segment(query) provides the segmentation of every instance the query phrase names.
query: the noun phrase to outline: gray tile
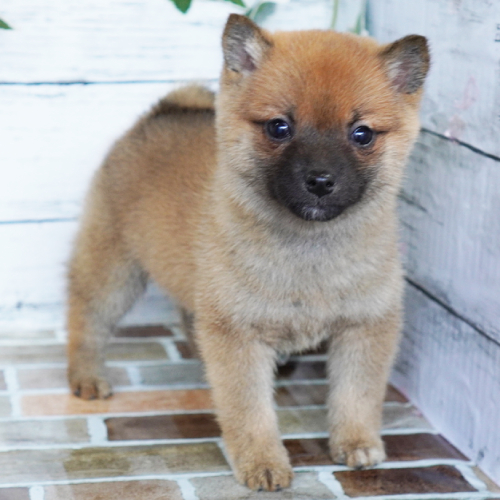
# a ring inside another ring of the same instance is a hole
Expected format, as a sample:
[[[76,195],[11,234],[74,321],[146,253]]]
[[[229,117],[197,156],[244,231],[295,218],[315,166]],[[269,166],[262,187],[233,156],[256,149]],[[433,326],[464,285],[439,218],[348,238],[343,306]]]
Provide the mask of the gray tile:
[[[140,368],[140,373],[143,385],[181,385],[206,384],[204,376],[204,371],[201,363],[196,363],[182,364],[177,364],[160,366],[146,367]]]
[[[11,406],[10,400],[8,396],[0,396],[0,417],[6,417],[11,416],[12,409]]]
[[[89,442],[86,419],[68,419],[68,420],[24,421],[17,421],[3,422],[0,426],[0,445],[28,445],[33,444],[44,445]]]
[[[273,492],[258,492],[249,490],[248,488],[237,483],[233,476],[225,476],[200,478],[192,479],[191,482],[195,488],[199,500],[312,500],[330,500],[335,498],[334,494],[322,483],[318,479],[316,473],[304,472],[306,473],[296,473],[295,477],[290,488],[283,490],[279,493]]]
[[[217,445],[213,443],[195,444],[139,446],[108,448],[95,448],[47,450],[21,450],[0,452],[0,484],[4,484],[53,480],[153,475],[162,474],[196,472],[211,472],[228,471],[229,467]]]

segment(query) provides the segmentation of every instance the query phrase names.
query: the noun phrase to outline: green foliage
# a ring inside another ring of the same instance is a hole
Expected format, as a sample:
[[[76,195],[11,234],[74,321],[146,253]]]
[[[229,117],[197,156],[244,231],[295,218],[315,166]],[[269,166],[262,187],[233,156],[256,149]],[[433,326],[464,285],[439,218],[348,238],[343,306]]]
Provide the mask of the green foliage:
[[[237,5],[242,7],[246,7],[246,4],[241,0],[224,0]]]
[[[171,0],[180,12],[185,13],[189,10],[192,2],[192,0]],[[223,0],[234,4],[242,7],[246,7],[245,3],[241,0]]]
[[[0,29],[5,29],[9,30],[12,29],[10,26],[1,19],[0,20]]]
[[[177,8],[177,9],[183,13],[186,13],[189,9],[191,5],[191,1],[193,0],[172,0],[172,1]]]
[[[366,0],[365,0],[363,4],[360,12],[357,18],[357,21],[355,26],[349,30],[351,32],[358,35],[362,35],[366,33],[366,15],[367,7],[366,9],[367,4]]]
[[[269,1],[260,1],[255,4],[252,8],[248,9],[245,15],[254,21],[258,24],[262,23],[263,20],[274,12],[276,6],[275,2]]]

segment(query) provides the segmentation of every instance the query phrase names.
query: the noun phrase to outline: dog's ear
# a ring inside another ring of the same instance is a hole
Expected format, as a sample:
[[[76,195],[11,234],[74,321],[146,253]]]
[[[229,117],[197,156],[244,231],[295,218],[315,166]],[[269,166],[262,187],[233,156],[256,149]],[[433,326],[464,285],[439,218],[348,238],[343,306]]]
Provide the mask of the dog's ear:
[[[267,34],[252,21],[243,15],[231,14],[229,17],[224,30],[222,41],[225,64],[228,69],[238,73],[249,74],[259,67],[265,57],[268,50],[272,47],[272,43],[269,39]]]
[[[387,73],[392,84],[399,93],[412,94],[421,88],[424,82],[430,66],[430,55],[427,40],[425,37],[417,35],[410,35],[396,41],[385,47],[381,54],[381,57]]]

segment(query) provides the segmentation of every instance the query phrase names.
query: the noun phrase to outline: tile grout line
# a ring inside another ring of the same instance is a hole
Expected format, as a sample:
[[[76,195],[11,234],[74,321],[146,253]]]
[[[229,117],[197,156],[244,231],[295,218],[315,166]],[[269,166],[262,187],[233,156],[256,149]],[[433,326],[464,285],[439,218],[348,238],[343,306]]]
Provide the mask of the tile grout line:
[[[183,361],[183,359],[176,345],[174,340],[172,340],[165,338],[166,339],[161,339],[159,343],[163,346],[167,354],[169,360],[177,363],[181,361]]]
[[[16,368],[11,366],[4,369],[4,376],[11,405],[11,417],[18,417],[22,416],[21,401],[21,397],[19,393],[19,384],[17,376],[17,372]]]
[[[183,500],[199,500],[199,497],[197,496],[195,487],[192,484],[189,479],[185,478],[181,478],[176,481],[182,494]]]
[[[43,486],[33,486],[29,488],[29,496],[30,500],[44,500],[45,496],[45,491]]]
[[[478,477],[472,469],[471,465],[476,465],[472,463],[466,464],[468,463],[462,463],[455,466],[459,471],[467,482],[476,489],[481,492],[488,492],[488,488],[486,484]]]
[[[401,428],[392,428],[382,429],[380,433],[382,437],[383,436],[393,436],[404,435],[423,434],[440,435],[438,431],[432,428],[418,427],[410,428],[412,427],[403,427]]]
[[[140,368],[136,366],[130,366],[130,365],[125,368],[127,375],[128,375],[131,386],[141,390],[142,387],[142,378],[140,370]]]
[[[176,340],[188,341],[182,327],[180,324],[176,323],[174,324],[168,325],[168,329],[173,333],[173,337],[170,337]]]
[[[108,431],[104,421],[104,417],[92,416],[87,417],[87,428],[90,440],[89,445],[100,445],[102,446],[109,443],[108,438]]]
[[[333,472],[329,471],[320,471],[318,474],[318,480],[323,484],[334,494],[334,498],[341,500],[345,498],[348,498],[345,493],[340,482],[334,476]]]

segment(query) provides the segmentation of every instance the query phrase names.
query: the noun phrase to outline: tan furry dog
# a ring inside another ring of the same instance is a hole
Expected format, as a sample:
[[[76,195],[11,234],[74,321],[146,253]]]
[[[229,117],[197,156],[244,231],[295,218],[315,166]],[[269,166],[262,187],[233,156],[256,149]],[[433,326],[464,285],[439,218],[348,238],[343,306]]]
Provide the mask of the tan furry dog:
[[[93,181],[71,263],[69,285],[69,381],[74,393],[86,399],[109,397],[112,391],[103,373],[105,346],[111,330],[143,289],[149,276],[166,289],[184,311],[194,314],[196,332],[226,446],[238,480],[254,489],[275,490],[289,485],[293,475],[286,451],[281,442],[273,402],[273,375],[277,354],[301,351],[329,338],[329,424],[332,459],[353,467],[372,466],[385,458],[380,432],[382,404],[388,375],[397,347],[401,323],[402,275],[397,247],[396,199],[406,158],[419,130],[418,107],[430,60],[425,38],[413,35],[381,47],[372,39],[326,31],[267,33],[243,16],[231,15],[223,33],[224,67],[215,107],[213,94],[202,87],[189,87],[169,94],[116,144]]]

